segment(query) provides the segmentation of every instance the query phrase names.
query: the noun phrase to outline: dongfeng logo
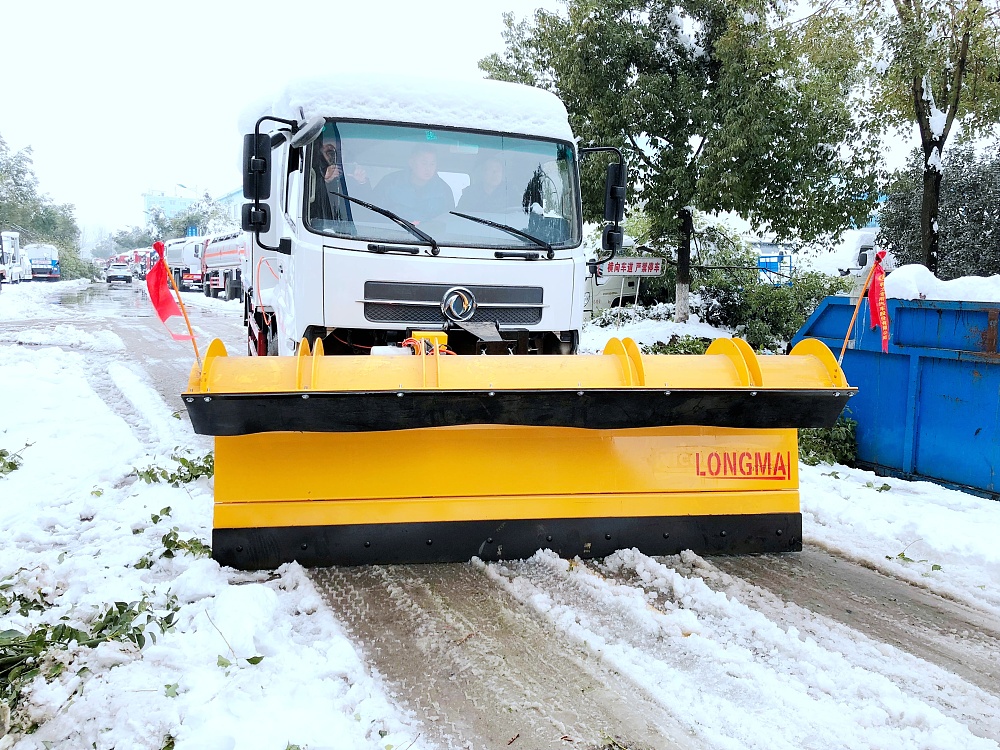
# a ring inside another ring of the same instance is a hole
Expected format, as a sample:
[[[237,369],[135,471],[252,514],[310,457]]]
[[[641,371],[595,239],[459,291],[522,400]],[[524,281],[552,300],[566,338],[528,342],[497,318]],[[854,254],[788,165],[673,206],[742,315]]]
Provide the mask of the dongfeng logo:
[[[446,318],[455,322],[468,322],[474,315],[477,308],[475,297],[469,289],[462,287],[454,287],[447,290],[442,298],[441,309]]]

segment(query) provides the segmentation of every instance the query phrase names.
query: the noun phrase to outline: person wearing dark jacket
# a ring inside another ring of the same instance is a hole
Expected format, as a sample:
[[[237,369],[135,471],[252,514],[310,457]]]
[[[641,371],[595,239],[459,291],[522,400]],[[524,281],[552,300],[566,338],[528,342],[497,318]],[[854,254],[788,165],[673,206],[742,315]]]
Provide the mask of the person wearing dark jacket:
[[[464,189],[458,205],[458,211],[473,213],[479,212],[496,213],[503,212],[507,208],[506,191],[504,176],[504,167],[502,161],[496,157],[488,157],[480,168],[477,180]]]
[[[397,213],[404,218],[417,224],[442,216],[455,208],[454,195],[448,184],[438,175],[435,151],[428,146],[418,146],[411,154],[408,161],[408,169],[389,174],[380,181],[375,191],[374,202]]]

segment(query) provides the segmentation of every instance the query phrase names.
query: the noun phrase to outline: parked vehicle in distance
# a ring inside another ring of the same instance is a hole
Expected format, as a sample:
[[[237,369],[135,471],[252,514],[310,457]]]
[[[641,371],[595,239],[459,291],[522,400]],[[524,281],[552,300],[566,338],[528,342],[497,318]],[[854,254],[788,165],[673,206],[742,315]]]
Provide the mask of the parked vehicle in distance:
[[[59,280],[61,275],[59,263],[59,253],[57,248],[51,244],[32,243],[24,247],[24,252],[30,261],[33,279]]]
[[[243,293],[242,267],[247,258],[248,234],[242,231],[231,231],[224,233],[212,235],[207,239],[202,257],[203,289],[205,296],[216,297],[221,292],[225,300],[242,299]]]
[[[878,248],[877,238],[878,229],[872,229],[859,232],[854,244],[850,264],[847,268],[839,269],[841,276],[855,276],[855,283],[852,296],[860,294],[872,268]],[[888,252],[882,262],[882,267],[887,274],[896,269],[897,265],[896,260],[892,252]]]
[[[207,237],[185,237],[167,241],[164,248],[165,259],[178,289],[182,291],[188,291],[191,287],[202,288],[202,263],[201,258]]]
[[[0,236],[0,283],[18,283],[23,280],[31,280],[31,269],[29,263],[25,271],[25,257],[20,245],[20,236],[18,232],[2,232]]]
[[[108,268],[105,275],[106,283],[121,282],[132,284],[132,272],[128,264],[122,263],[113,263]]]

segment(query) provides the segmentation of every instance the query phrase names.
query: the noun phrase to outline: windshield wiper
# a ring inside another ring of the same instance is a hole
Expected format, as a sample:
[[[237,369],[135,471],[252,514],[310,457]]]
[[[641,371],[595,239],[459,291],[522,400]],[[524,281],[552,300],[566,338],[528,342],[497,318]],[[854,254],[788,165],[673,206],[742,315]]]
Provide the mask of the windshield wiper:
[[[548,259],[554,258],[555,253],[550,243],[510,226],[479,217],[454,211],[450,211],[451,214],[495,228],[513,235],[525,238],[546,249]],[[508,254],[501,255],[498,251],[495,257],[513,257]]]
[[[432,254],[436,256],[440,251],[436,240],[428,234],[419,229],[416,225],[395,213],[387,209],[381,207],[339,192],[328,190],[328,194],[337,196],[349,201],[360,205],[368,209],[387,217],[430,245]]]

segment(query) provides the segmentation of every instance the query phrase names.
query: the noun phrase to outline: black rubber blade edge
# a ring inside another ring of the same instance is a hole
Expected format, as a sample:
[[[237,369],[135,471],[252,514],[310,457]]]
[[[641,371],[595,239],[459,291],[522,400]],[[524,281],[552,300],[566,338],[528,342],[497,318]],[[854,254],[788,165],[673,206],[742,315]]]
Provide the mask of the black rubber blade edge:
[[[540,549],[550,549],[565,558],[602,558],[619,549],[637,548],[647,555],[670,555],[689,549],[701,555],[793,552],[802,550],[802,522],[800,513],[653,517],[461,521],[402,524],[382,524],[225,529],[213,529],[213,558],[223,565],[244,570],[272,569],[294,560],[307,567],[351,565],[462,562],[477,557],[485,561],[528,558]]]
[[[659,390],[630,388],[580,391],[551,390],[339,392],[220,394],[184,394],[183,398],[196,434],[227,436],[280,431],[326,432],[366,432],[480,424],[583,428],[603,430],[687,425],[758,429],[832,427],[855,389],[829,390]]]

